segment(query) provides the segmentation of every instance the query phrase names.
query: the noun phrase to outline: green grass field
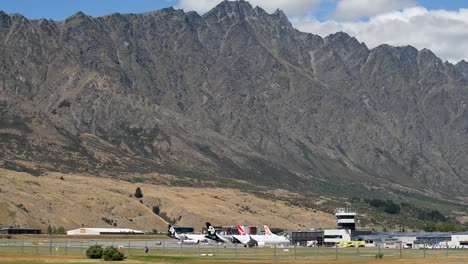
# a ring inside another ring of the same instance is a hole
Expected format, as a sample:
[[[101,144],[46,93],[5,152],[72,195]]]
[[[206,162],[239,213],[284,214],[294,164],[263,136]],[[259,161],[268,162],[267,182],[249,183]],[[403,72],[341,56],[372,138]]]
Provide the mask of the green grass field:
[[[335,248],[317,247],[311,248],[299,247],[245,248],[241,246],[233,247],[232,245],[226,248],[221,245],[180,245],[172,241],[157,245],[152,241],[133,240],[119,241],[108,240],[98,241],[81,241],[77,240],[69,241],[63,240],[55,241],[45,240],[22,240],[0,241],[0,258],[5,255],[28,256],[45,256],[58,258],[72,256],[80,258],[84,256],[89,244],[101,244],[105,246],[113,246],[123,245],[125,253],[132,259],[143,260],[147,257],[151,260],[173,260],[184,261],[188,259],[202,261],[209,259],[233,261],[237,260],[268,261],[274,260],[278,261],[323,260],[356,260],[375,259],[380,252],[384,259],[413,259],[459,257],[468,258],[468,250],[440,249],[425,250],[419,249],[410,250],[367,248]],[[147,244],[149,248],[149,254],[145,255],[144,248]]]

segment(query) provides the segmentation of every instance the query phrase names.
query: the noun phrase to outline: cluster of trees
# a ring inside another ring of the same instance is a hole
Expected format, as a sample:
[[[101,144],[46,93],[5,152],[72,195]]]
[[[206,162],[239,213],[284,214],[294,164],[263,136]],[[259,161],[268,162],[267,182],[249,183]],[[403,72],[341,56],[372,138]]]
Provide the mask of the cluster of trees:
[[[178,221],[180,221],[181,217],[180,215],[178,219],[171,219],[166,213],[161,211],[159,205],[155,205],[157,206],[153,206],[152,209],[153,213],[154,213],[162,218],[170,224],[174,224]]]
[[[364,198],[363,200],[357,197],[353,197],[350,202],[364,202],[368,204],[372,207],[380,209],[389,214],[393,214],[404,215],[400,217],[410,217],[418,219],[424,221],[423,230],[429,232],[439,231],[440,232],[463,231],[467,229],[467,227],[459,224],[456,220],[450,218],[444,215],[438,210],[421,207],[416,205],[404,202],[397,204],[390,200],[389,199],[385,200],[376,198],[372,199],[368,199]]]
[[[391,214],[400,214],[401,211],[404,210],[404,212],[413,217],[424,221],[439,222],[444,222],[450,220],[437,210],[429,209],[416,206],[416,205],[403,202],[400,205],[395,203],[391,200],[385,200],[374,198],[376,199],[365,199],[364,201],[368,203],[370,206],[383,209],[384,212]]]
[[[373,207],[378,208],[382,208],[384,212],[391,214],[399,214],[401,210],[401,209],[400,205],[396,204],[391,200],[371,199],[372,200],[368,200],[368,204]]]
[[[412,204],[402,202],[401,205],[409,214],[417,218],[422,220],[435,222],[439,222],[448,221],[447,217],[443,215],[443,214],[436,210],[432,210],[418,207]]]
[[[433,232],[437,231],[442,232],[455,232],[464,231],[465,229],[464,227],[460,225],[447,222],[437,222],[439,223],[431,222],[426,222],[423,229],[427,232]]]
[[[47,234],[51,235],[52,234],[66,234],[66,231],[64,227],[62,226],[61,226],[57,228],[54,226],[55,227],[51,227],[50,224],[47,228]]]

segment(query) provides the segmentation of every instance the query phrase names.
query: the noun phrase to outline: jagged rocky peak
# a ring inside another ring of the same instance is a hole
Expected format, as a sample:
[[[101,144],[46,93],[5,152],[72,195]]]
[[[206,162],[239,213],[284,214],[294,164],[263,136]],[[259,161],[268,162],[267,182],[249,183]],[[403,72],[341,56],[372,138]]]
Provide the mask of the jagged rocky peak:
[[[231,18],[236,17],[248,17],[252,15],[254,10],[250,3],[242,0],[240,1],[231,1],[225,0],[220,3],[215,7],[204,15],[205,17],[209,18],[214,16],[220,19],[227,17]]]
[[[325,40],[327,44],[331,43],[340,42],[345,42],[350,40],[351,38],[352,37],[348,34],[344,32],[340,31],[329,35],[325,37]]]
[[[73,15],[69,17],[69,19],[73,19],[77,18],[82,19],[86,18],[87,16],[84,12],[80,11],[79,11]]]
[[[126,25],[121,23],[128,23],[129,19],[131,19],[132,16],[134,16],[134,14],[124,14],[116,12],[103,17],[102,16],[102,20],[107,21],[108,24],[115,26],[124,25]]]
[[[278,22],[279,21],[285,25],[290,28],[294,28],[293,27],[291,23],[284,12],[282,10],[278,9],[273,13],[273,16],[276,16],[278,18]]]
[[[254,19],[261,19],[265,21],[269,21],[271,23],[276,23],[280,25],[292,28],[292,25],[288,19],[284,12],[278,9],[272,14],[270,14],[257,5],[254,9],[248,1],[239,0],[235,1],[229,1],[225,0],[219,4],[210,11],[204,15],[204,18],[211,22],[218,21],[222,21],[226,19],[247,19],[245,20]]]
[[[197,19],[202,17],[196,12],[194,11],[190,11],[186,13],[186,16],[191,18],[195,18]]]
[[[152,12],[149,13],[156,14],[160,14],[164,16],[172,16],[170,15],[178,16],[185,15],[185,12],[183,10],[179,9],[175,9],[172,7],[169,7],[162,9],[158,11]]]
[[[18,24],[29,23],[29,20],[21,14],[17,13],[10,15],[11,22],[13,25]]]
[[[335,47],[340,47],[357,48],[361,49],[363,48],[367,49],[367,46],[363,43],[359,42],[355,37],[352,37],[346,33],[341,31],[336,33],[328,35],[324,39],[325,44],[328,45]]]
[[[410,45],[406,45],[408,46],[399,47],[395,48],[400,52],[401,56],[399,57],[402,59],[412,59],[417,58],[419,51],[414,47]]]
[[[2,28],[5,27],[9,27],[11,24],[11,19],[9,15],[4,12],[0,10],[0,25]]]
[[[265,16],[269,15],[264,9],[258,6],[257,5],[254,9],[254,14],[257,16]]]
[[[458,62],[455,66],[458,71],[463,75],[468,78],[468,62],[464,61],[466,60],[461,60],[463,61]]]
[[[113,13],[103,17],[103,18],[108,19],[115,20],[119,20],[126,16],[127,15],[122,14],[118,12],[114,12],[116,13]]]
[[[185,14],[189,23],[195,26],[198,26],[204,23],[203,18],[203,17],[198,14],[198,13],[194,11],[190,11]]]
[[[392,55],[393,51],[393,47],[387,44],[382,44],[372,49],[371,52],[373,55],[380,56],[385,56]]]
[[[90,19],[90,17],[86,15],[86,14],[81,11],[80,11],[67,18],[65,21],[66,24],[77,24],[81,23]]]
[[[331,34],[324,38],[324,45],[326,49],[330,52],[337,54],[342,58],[346,60],[344,63],[349,65],[349,63],[359,65],[363,64],[369,54],[369,50],[365,44],[360,42],[355,38],[350,36],[346,33],[342,32],[338,32],[334,34]]]
[[[17,97],[0,95],[9,100],[24,100],[25,106],[18,104],[18,112],[7,111],[8,117],[31,127],[42,125],[64,145],[50,143],[39,134],[29,134],[35,141],[19,138],[20,145],[6,137],[0,137],[0,162],[34,161],[47,168],[60,168],[64,171],[116,172],[176,172],[186,176],[196,171],[200,177],[250,179],[257,184],[274,181],[279,187],[314,186],[313,179],[322,179],[334,184],[345,180],[360,184],[361,179],[377,183],[402,182],[405,187],[466,193],[468,164],[454,154],[467,155],[466,146],[466,120],[456,111],[447,111],[468,93],[463,83],[453,81],[461,78],[445,77],[448,68],[426,67],[439,64],[439,59],[429,50],[417,51],[411,47],[392,47],[384,44],[370,51],[365,45],[342,31],[322,39],[316,35],[285,29],[286,23],[290,25],[285,14],[279,10],[271,14],[245,1],[224,1],[203,16],[170,8],[142,14],[109,15],[103,18],[90,17],[80,12],[70,17],[64,22],[51,22],[51,26],[38,31],[37,22],[11,24],[20,26],[21,32],[7,24],[12,17],[0,12],[0,35],[11,36],[8,43],[0,41],[2,77],[0,93],[5,90]],[[90,133],[116,148],[107,151],[108,158],[102,161],[95,158],[101,146],[85,151],[91,143],[75,135],[79,133]],[[418,80],[420,94],[401,94],[402,84],[410,90],[416,87],[409,80]],[[355,95],[368,94],[369,98],[363,105],[351,103]],[[427,93],[434,86],[444,89],[449,86],[451,91]],[[468,72],[467,62],[457,64],[458,71]],[[461,134],[456,136],[444,128],[457,127]],[[447,142],[442,149],[432,149],[440,142]],[[423,103],[425,108],[438,111],[418,111]],[[439,164],[450,164],[451,168],[441,168]],[[383,113],[394,118],[382,120]],[[424,149],[420,150],[421,142],[427,142]],[[33,121],[23,118],[34,115]],[[23,47],[33,52],[21,52]],[[332,147],[337,141],[340,149]],[[402,108],[408,115],[400,115]],[[53,117],[45,121],[44,115]]]
[[[443,67],[443,63],[441,59],[436,56],[431,50],[427,49],[421,49],[423,50],[419,51],[418,57],[418,61],[421,66],[428,67],[436,67],[438,68]]]
[[[27,20],[27,18],[23,16],[24,15],[17,13],[13,13],[15,14],[10,15],[13,20]]]
[[[387,44],[382,44],[378,46],[371,50],[371,52],[378,55],[379,56],[383,57],[388,56],[392,56],[398,59],[403,61],[412,60],[416,60],[418,55],[418,50],[415,48],[411,46],[394,47]]]
[[[0,10],[0,19],[3,19],[9,17],[7,18],[11,17],[6,13],[4,11]]]

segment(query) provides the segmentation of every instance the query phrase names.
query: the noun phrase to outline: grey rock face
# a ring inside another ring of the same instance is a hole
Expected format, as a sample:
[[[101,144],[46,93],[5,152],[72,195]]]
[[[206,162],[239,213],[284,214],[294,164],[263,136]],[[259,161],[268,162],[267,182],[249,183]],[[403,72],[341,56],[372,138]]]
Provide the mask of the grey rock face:
[[[311,191],[318,182],[369,186],[394,184],[443,195],[453,193],[466,197],[468,180],[468,71],[465,61],[455,65],[444,63],[428,50],[419,51],[412,47],[394,47],[383,45],[370,50],[362,43],[344,33],[336,33],[325,38],[296,31],[281,11],[270,14],[243,1],[225,1],[203,16],[170,8],[143,14],[114,14],[102,17],[91,17],[78,13],[64,21],[30,20],[20,16],[0,13],[0,135],[0,158],[4,167],[24,168],[32,166],[56,170],[123,175],[129,172],[160,172],[206,179],[239,179],[266,186]]]

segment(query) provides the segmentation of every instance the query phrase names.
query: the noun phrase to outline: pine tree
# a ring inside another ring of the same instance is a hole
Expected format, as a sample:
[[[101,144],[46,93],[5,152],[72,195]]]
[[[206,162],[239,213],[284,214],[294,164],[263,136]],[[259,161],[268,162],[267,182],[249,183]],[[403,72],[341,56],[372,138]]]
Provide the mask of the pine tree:
[[[159,215],[160,211],[160,209],[158,205],[154,206],[153,205],[152,211],[157,215]]]
[[[141,187],[137,187],[134,195],[136,198],[142,198],[143,196],[142,192],[140,188]]]

